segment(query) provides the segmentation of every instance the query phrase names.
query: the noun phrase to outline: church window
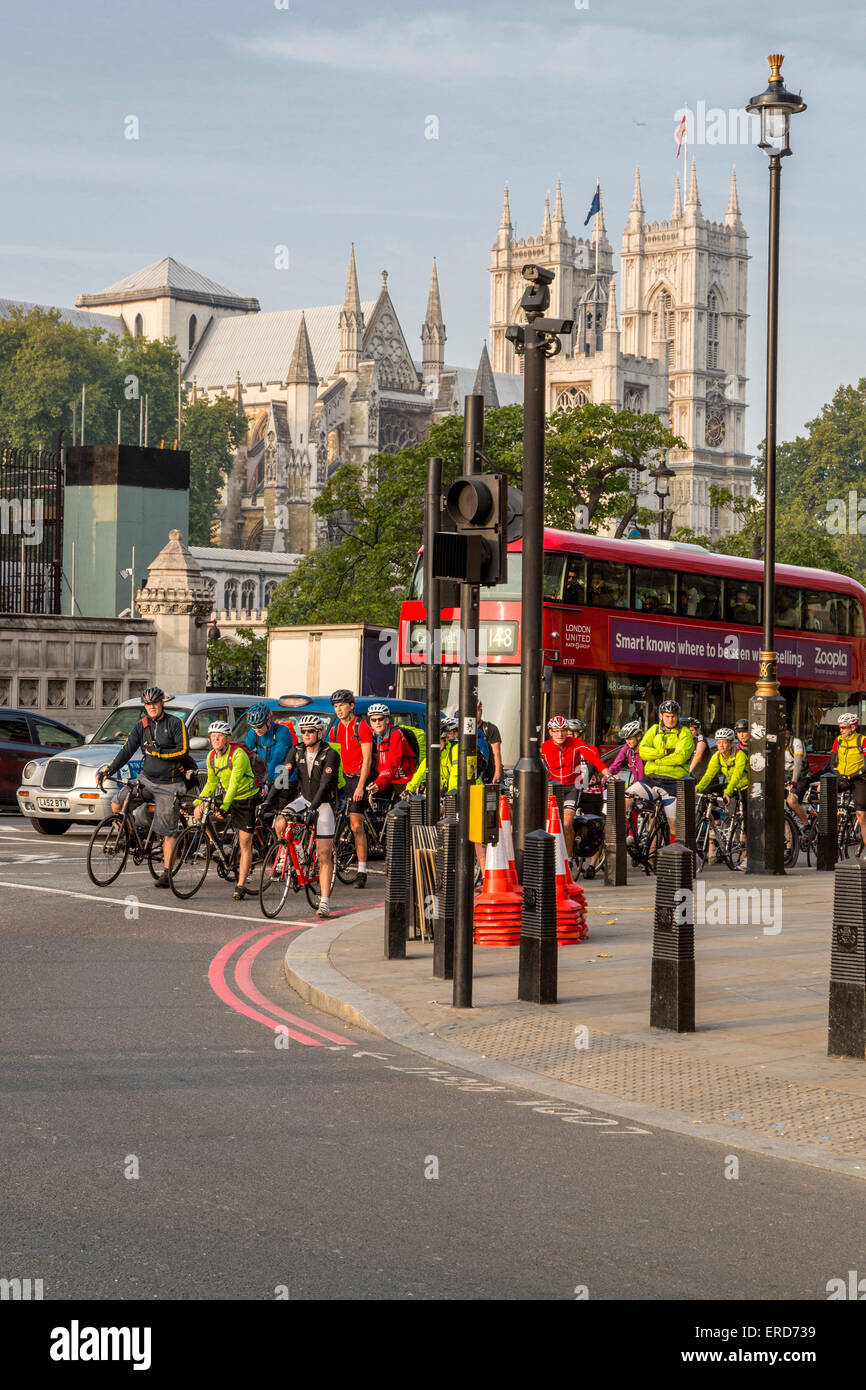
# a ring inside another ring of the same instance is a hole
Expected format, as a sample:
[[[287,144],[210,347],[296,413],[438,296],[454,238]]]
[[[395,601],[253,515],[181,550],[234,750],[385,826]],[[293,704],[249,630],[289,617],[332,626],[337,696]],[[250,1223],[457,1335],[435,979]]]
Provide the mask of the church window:
[[[139,338],[143,336],[143,321],[142,316],[140,313],[136,315],[134,323],[134,337]]]
[[[419,443],[418,430],[411,424],[399,418],[385,421],[381,426],[379,443],[381,452],[395,453],[405,448],[411,447]]]
[[[589,399],[585,390],[579,387],[571,386],[559,392],[556,398],[555,409],[560,411],[583,406],[589,403]]]
[[[234,580],[229,580],[225,582],[224,593],[224,608],[228,611],[236,611],[238,606],[238,583]]]
[[[643,409],[643,392],[635,388],[626,388],[624,395],[624,409],[630,410],[637,414],[641,414]]]
[[[717,295],[711,292],[708,299],[707,326],[707,369],[717,369],[719,364],[719,317]]]
[[[216,581],[211,577],[207,576],[203,578],[203,587],[207,592],[212,608],[215,608],[216,592]]]
[[[241,599],[241,611],[249,615],[255,606],[257,584],[255,580],[251,579],[243,581]]]
[[[195,314],[190,317],[188,328],[188,351],[193,348],[195,341],[197,326],[197,318]]]
[[[264,591],[264,603],[266,607],[270,604],[274,593],[277,587],[278,581],[272,580],[266,583]]]

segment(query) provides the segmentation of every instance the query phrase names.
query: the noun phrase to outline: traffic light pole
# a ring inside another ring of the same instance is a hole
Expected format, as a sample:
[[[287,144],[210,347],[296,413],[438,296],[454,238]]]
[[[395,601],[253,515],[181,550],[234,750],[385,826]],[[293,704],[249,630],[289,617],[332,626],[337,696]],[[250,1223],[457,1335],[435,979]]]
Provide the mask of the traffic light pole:
[[[424,598],[427,634],[426,645],[426,823],[434,827],[440,819],[440,758],[441,742],[440,723],[441,699],[439,654],[441,647],[441,584],[434,575],[433,556],[433,537],[440,526],[442,461],[437,456],[428,460],[427,488],[425,499],[424,562]]]
[[[459,679],[458,837],[456,871],[456,905],[454,941],[453,1007],[472,1008],[474,876],[475,854],[469,835],[470,786],[474,783],[477,764],[478,653],[480,588],[478,584],[463,582],[461,586],[460,658]],[[484,398],[481,394],[465,397],[463,477],[469,477],[482,472],[480,454],[483,448]]]
[[[521,625],[520,758],[515,768],[514,791],[515,857],[518,874],[522,879],[522,863],[525,838],[529,832],[544,828],[544,782],[540,757],[542,711],[542,655],[545,389],[548,335],[537,331],[530,322],[523,331],[524,384],[523,537]]]

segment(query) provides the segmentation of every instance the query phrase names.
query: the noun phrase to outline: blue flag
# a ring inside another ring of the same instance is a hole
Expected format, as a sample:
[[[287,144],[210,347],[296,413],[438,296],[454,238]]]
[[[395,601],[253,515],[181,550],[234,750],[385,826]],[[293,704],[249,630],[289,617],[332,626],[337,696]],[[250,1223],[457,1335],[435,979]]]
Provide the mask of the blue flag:
[[[588,224],[591,218],[600,211],[600,186],[597,185],[588,213],[585,219],[584,226]]]

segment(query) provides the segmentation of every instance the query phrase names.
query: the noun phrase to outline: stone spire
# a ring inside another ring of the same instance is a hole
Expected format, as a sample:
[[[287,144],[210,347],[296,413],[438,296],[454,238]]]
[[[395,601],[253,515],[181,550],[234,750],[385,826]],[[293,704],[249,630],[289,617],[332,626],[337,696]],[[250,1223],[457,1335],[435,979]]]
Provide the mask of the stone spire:
[[[615,282],[612,276],[608,286],[608,298],[607,311],[605,325],[605,332],[613,331],[618,332],[617,306],[616,305]]]
[[[687,208],[693,206],[700,210],[700,203],[696,171],[696,161],[693,155],[688,193],[686,203]]]
[[[425,384],[430,380],[438,383],[444,364],[444,347],[446,336],[440,298],[437,264],[434,256],[425,319],[421,330],[422,352],[422,377]]]
[[[679,176],[676,178],[674,202],[671,217],[672,222],[681,218],[682,214],[681,188]]]
[[[734,228],[741,226],[740,208],[738,198],[738,193],[736,177],[735,165],[732,170],[729,200],[726,213],[726,226]]]
[[[340,353],[338,371],[343,372],[356,372],[358,367],[363,333],[363,315],[361,310],[354,251],[354,244],[352,244],[347,275],[346,289],[339,322],[340,334]]]
[[[642,196],[639,167],[636,168],[632,202],[627,225],[627,230],[638,231],[642,228],[645,222],[644,208]]]
[[[497,408],[499,403],[496,384],[488,352],[486,339],[483,345],[472,393],[484,395],[485,409]]]
[[[551,236],[550,196],[548,191],[545,196],[545,203],[543,224],[542,231],[542,236],[547,239]]]
[[[593,245],[597,241],[601,247],[607,243],[606,229],[604,220],[603,207],[599,183],[599,210],[595,215],[592,238]]]
[[[564,228],[565,223],[562,198],[561,183],[561,177],[557,176],[553,220],[554,224]]]
[[[312,353],[305,318],[303,311],[287,377],[287,385],[301,385],[317,384],[318,378]]]
[[[499,245],[507,247],[513,235],[513,228],[510,210],[508,184],[505,185],[502,213],[497,240]]]

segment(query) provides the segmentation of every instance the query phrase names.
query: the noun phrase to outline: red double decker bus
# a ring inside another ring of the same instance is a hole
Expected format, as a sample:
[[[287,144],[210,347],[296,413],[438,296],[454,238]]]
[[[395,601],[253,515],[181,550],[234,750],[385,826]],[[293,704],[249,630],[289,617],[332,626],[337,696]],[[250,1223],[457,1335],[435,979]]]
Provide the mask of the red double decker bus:
[[[763,563],[710,552],[699,546],[668,541],[618,540],[546,529],[544,535],[544,593],[543,640],[548,671],[545,720],[553,713],[584,718],[589,741],[601,746],[618,744],[621,725],[635,718],[652,725],[662,699],[677,698],[684,713],[698,717],[707,733],[748,713],[762,643]],[[866,724],[866,589],[851,578],[819,570],[777,564],[775,641],[781,690],[788,704],[788,723],[812,754],[827,754],[835,735],[838,713],[847,708]],[[485,715],[502,730],[504,765],[513,765],[519,753],[521,541],[510,544],[507,583],[480,592],[479,691]],[[426,634],[422,594],[423,566],[419,556],[400,623],[398,691],[403,698],[423,699]],[[459,607],[441,609],[442,707],[456,710],[458,703]]]

